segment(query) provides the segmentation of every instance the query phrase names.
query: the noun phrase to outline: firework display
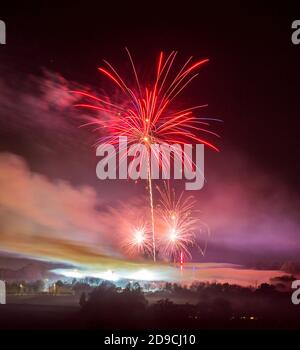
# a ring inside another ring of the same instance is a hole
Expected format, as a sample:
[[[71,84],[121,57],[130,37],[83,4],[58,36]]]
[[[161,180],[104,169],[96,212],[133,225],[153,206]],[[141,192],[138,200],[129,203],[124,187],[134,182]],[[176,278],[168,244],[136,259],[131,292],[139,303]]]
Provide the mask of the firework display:
[[[153,82],[145,87],[141,83],[130,52],[126,49],[132,68],[135,81],[133,86],[129,85],[109,62],[105,61],[106,68],[101,67],[97,69],[111,80],[121,91],[121,95],[114,100],[106,96],[100,97],[84,91],[72,91],[90,102],[76,104],[77,107],[84,107],[98,112],[96,116],[89,116],[86,125],[95,125],[100,134],[97,144],[108,143],[118,147],[119,137],[126,136],[129,145],[138,143],[145,145],[145,152],[140,156],[147,164],[149,199],[151,211],[152,245],[152,253],[154,261],[156,260],[156,248],[155,225],[150,156],[150,148],[152,144],[177,144],[182,145],[187,142],[195,142],[203,144],[212,149],[218,151],[217,147],[206,139],[205,135],[220,136],[209,129],[211,118],[201,118],[196,115],[195,111],[207,105],[198,105],[178,110],[171,106],[174,100],[198,74],[196,70],[209,60],[203,59],[192,63],[191,56],[177,73],[174,78],[170,79],[171,71],[178,52],[172,51],[166,58],[161,51],[156,69],[156,74]],[[175,242],[171,238],[169,246],[178,251],[180,245],[185,252],[184,243],[191,240],[183,227],[179,229],[171,228],[172,233],[170,237],[176,236]],[[154,155],[161,164],[159,153]],[[102,135],[103,129],[109,134]],[[194,164],[191,158],[189,163]],[[174,224],[178,225],[177,218]]]
[[[206,251],[208,240],[210,233],[209,227],[198,218],[199,214],[196,208],[196,201],[193,196],[185,196],[185,192],[181,192],[179,196],[176,196],[175,190],[170,187],[170,182],[165,182],[163,187],[156,186],[160,198],[154,212],[155,223],[158,222],[156,253],[160,259],[170,261],[183,263],[185,259],[192,259],[192,250],[194,249],[201,252],[204,257]],[[133,228],[131,232],[126,237],[123,245],[126,252],[131,256],[142,256],[147,258],[152,255],[151,230],[146,222]],[[201,246],[200,237],[204,242]]]

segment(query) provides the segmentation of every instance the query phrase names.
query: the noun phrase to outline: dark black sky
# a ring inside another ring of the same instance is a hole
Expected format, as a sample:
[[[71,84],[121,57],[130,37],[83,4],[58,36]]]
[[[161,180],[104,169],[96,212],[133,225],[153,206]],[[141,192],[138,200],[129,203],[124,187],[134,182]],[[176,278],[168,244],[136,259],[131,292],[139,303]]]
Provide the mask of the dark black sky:
[[[291,41],[291,23],[300,16],[300,11],[290,5],[274,6],[257,5],[245,6],[208,6],[206,2],[199,1],[194,3],[154,5],[154,3],[145,3],[120,5],[114,1],[110,6],[100,3],[98,7],[88,3],[54,6],[41,1],[39,5],[28,4],[5,10],[1,7],[1,17],[7,22],[7,45],[0,47],[1,62],[7,63],[20,74],[31,72],[39,74],[41,66],[59,72],[68,79],[97,85],[99,81],[95,69],[104,57],[117,65],[122,65],[125,59],[123,48],[128,46],[136,58],[137,62],[151,63],[160,50],[179,50],[183,58],[193,55],[197,57],[210,57],[210,64],[201,72],[200,83],[194,91],[188,91],[191,97],[209,104],[209,114],[221,118],[225,121],[221,131],[223,137],[222,148],[225,153],[227,147],[241,150],[249,160],[254,161],[295,188],[299,189],[298,176],[300,168],[298,160],[300,141],[298,133],[300,112],[299,95],[300,69],[300,46],[293,45]]]

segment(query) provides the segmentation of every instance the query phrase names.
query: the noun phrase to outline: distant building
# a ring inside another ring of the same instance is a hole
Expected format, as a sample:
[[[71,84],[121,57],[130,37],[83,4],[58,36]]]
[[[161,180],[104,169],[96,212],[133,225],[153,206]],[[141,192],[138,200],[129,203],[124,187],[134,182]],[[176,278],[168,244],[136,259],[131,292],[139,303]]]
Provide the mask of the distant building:
[[[5,282],[0,280],[0,304],[6,304],[6,287]]]

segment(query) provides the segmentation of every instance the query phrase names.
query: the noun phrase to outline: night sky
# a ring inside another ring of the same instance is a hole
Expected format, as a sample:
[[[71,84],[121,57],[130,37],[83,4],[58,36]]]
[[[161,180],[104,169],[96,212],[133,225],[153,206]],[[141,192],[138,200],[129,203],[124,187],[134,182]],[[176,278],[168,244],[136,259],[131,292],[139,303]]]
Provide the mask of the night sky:
[[[38,5],[24,5],[7,10],[1,6],[0,18],[7,24],[7,45],[0,45],[0,152],[0,213],[3,250],[33,256],[42,256],[44,249],[30,248],[36,234],[41,245],[49,247],[46,257],[61,258],[65,251],[67,257],[74,257],[79,241],[89,247],[96,243],[106,248],[100,253],[120,255],[110,236],[119,229],[110,223],[128,215],[138,215],[140,197],[146,194],[144,186],[116,181],[103,184],[95,176],[96,157],[92,146],[96,136],[86,129],[78,129],[81,114],[73,109],[71,97],[60,94],[60,87],[86,86],[101,90],[108,83],[96,71],[102,59],[108,59],[125,74],[129,68],[124,46],[129,48],[144,79],[150,76],[153,63],[160,51],[178,50],[181,63],[191,55],[197,58],[209,58],[210,62],[200,70],[200,75],[181,97],[189,104],[208,104],[205,115],[224,120],[213,127],[223,136],[217,141],[221,153],[206,150],[206,183],[204,189],[195,193],[203,219],[211,226],[212,236],[206,256],[195,260],[239,263],[254,266],[260,264],[280,264],[287,260],[298,260],[300,241],[299,128],[300,45],[292,45],[291,38],[293,21],[300,18],[300,9],[272,6],[209,7],[204,1],[195,3],[155,5],[151,3],[136,5],[102,4],[96,7],[88,3],[54,6],[42,2]],[[23,241],[21,245],[10,243],[10,236],[16,241]],[[70,208],[74,201],[82,202],[75,208]],[[61,255],[51,254],[58,247]],[[37,204],[44,210],[41,214],[36,208]],[[25,198],[28,205],[18,205]],[[181,188],[182,184],[176,183],[175,187]],[[26,227],[25,237],[21,232]]]

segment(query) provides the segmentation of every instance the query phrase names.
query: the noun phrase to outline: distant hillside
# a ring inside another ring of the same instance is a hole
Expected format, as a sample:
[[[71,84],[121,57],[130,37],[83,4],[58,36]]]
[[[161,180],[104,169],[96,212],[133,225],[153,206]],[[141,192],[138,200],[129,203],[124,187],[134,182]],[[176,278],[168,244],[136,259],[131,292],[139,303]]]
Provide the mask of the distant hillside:
[[[31,259],[22,258],[9,256],[0,256],[0,279],[8,281],[33,281],[45,279],[54,279],[58,276],[48,271],[57,268],[62,267],[66,267],[65,264],[45,262],[46,261],[38,261]]]

